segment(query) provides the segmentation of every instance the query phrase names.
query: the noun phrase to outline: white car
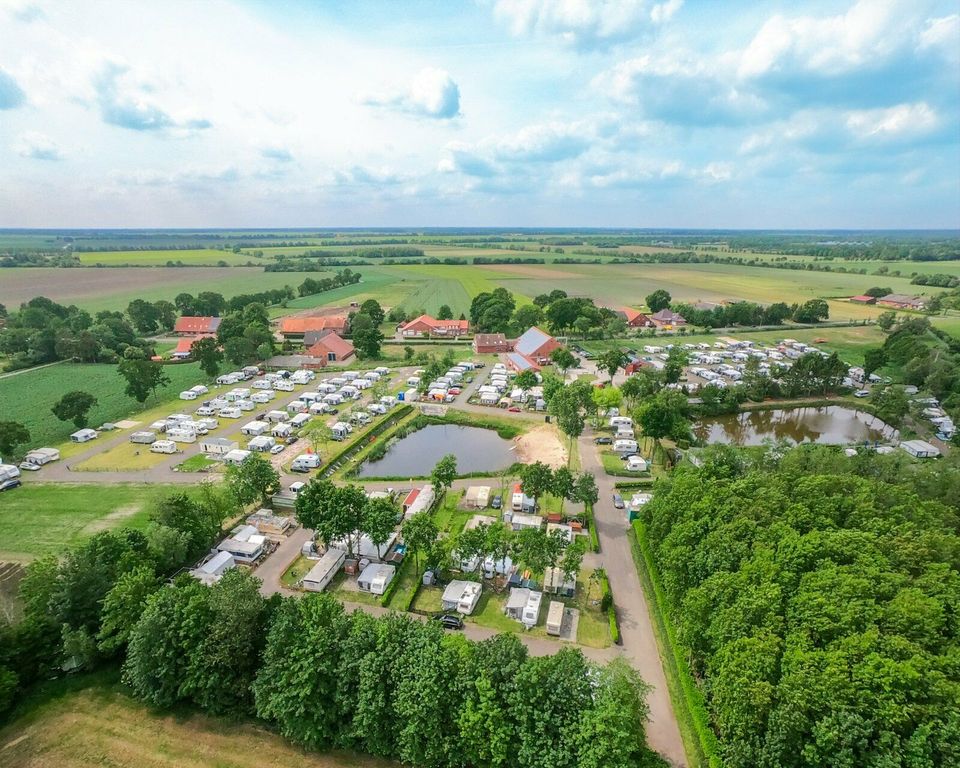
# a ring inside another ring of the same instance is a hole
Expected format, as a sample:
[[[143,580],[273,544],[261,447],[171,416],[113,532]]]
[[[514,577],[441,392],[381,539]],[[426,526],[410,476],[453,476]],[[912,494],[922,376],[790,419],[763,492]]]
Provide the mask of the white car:
[[[19,468],[22,470],[31,471],[38,471],[41,467],[41,465],[28,461],[24,461],[19,464]]]
[[[867,390],[858,390],[854,395],[855,397],[860,398],[864,398],[869,396],[871,391]]]
[[[269,452],[272,454],[279,454],[284,450],[285,446],[282,444],[278,444],[271,447]]]

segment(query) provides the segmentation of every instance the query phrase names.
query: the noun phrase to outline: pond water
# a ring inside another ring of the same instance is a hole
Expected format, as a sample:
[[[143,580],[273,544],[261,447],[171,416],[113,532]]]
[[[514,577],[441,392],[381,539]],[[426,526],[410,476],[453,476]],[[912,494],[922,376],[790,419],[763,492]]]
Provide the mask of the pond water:
[[[785,440],[796,443],[810,442],[814,443],[847,445],[878,441],[887,441],[896,434],[895,430],[881,420],[866,413],[842,406],[827,406],[751,411],[705,419],[694,427],[694,434],[706,443],[730,443],[740,445],[760,445],[766,440]]]
[[[496,431],[482,428],[453,425],[428,425],[391,445],[386,454],[381,460],[363,463],[358,472],[357,477],[412,477],[427,476],[442,457],[448,454],[456,455],[458,472],[462,474],[476,472],[500,470],[514,464],[515,458],[510,441],[500,438]]]

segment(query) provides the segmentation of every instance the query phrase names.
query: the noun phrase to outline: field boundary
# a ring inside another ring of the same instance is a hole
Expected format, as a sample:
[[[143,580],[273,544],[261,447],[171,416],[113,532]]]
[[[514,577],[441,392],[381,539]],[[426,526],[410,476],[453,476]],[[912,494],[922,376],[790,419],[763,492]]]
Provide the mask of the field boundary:
[[[654,633],[667,680],[667,685],[677,716],[680,732],[691,768],[726,768],[719,754],[719,742],[711,727],[704,697],[688,668],[671,622],[665,612],[666,600],[646,537],[646,527],[642,521],[634,520],[628,532],[634,563],[643,588],[648,600]]]

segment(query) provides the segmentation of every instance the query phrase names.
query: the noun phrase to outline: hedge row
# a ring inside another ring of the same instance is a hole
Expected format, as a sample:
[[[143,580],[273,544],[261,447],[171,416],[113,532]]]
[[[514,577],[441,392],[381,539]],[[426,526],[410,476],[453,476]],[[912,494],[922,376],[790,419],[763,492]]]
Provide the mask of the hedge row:
[[[585,514],[587,521],[592,551],[597,553],[600,552],[600,545],[596,528],[594,512],[592,504],[585,504]]]
[[[645,587],[649,585],[652,589],[646,589],[650,610],[662,640],[668,647],[667,665],[672,668],[683,695],[683,702],[673,702],[685,710],[677,714],[685,715],[697,738],[696,748],[703,763],[711,768],[724,768],[717,737],[710,724],[710,719],[703,694],[693,678],[685,659],[684,649],[678,641],[671,623],[664,610],[667,603],[648,541],[645,524],[640,520],[633,520],[630,533],[631,548],[638,574]]]
[[[412,412],[414,406],[408,405],[401,405],[383,420],[369,431],[336,454],[328,461],[323,477],[328,477],[337,471],[336,464],[345,458],[348,458],[364,448],[363,443],[379,435]]]

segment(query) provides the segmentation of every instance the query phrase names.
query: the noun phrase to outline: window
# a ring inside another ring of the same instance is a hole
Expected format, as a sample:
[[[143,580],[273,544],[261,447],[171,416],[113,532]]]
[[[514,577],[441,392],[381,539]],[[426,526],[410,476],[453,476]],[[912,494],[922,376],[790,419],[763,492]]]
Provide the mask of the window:
[[[328,352],[327,355],[327,360],[330,362],[335,362],[336,360],[336,353],[332,352]]]

